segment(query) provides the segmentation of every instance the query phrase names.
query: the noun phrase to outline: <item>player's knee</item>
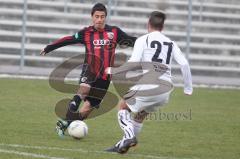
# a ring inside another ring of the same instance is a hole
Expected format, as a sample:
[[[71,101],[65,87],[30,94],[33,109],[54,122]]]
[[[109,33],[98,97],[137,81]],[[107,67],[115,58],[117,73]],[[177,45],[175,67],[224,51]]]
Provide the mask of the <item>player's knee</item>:
[[[91,86],[89,84],[81,83],[77,93],[80,94],[81,94],[81,95],[84,99],[89,93]]]

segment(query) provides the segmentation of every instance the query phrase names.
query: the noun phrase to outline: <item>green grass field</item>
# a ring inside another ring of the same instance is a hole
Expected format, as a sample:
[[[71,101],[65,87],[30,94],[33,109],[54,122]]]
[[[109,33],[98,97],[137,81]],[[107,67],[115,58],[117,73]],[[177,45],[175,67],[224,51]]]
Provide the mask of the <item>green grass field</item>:
[[[57,118],[54,111],[54,107],[56,102],[66,97],[70,97],[73,95],[56,92],[49,86],[48,81],[38,80],[0,79],[0,159],[17,158],[30,158],[71,159],[69,158],[88,159],[138,158],[171,159],[239,159],[240,157],[240,90],[230,90],[208,89],[198,88],[194,90],[194,95],[190,96],[183,96],[182,89],[176,88],[173,92],[169,104],[156,113],[170,116],[165,116],[151,117],[146,121],[142,132],[139,137],[139,143],[137,147],[125,155],[106,153],[102,150],[113,145],[123,135],[117,123],[116,114],[117,110],[115,109],[101,116],[86,121],[89,128],[89,133],[87,137],[81,140],[75,140],[68,136],[62,139],[57,136],[54,131],[55,123]],[[185,114],[182,116],[176,116],[176,115]]]

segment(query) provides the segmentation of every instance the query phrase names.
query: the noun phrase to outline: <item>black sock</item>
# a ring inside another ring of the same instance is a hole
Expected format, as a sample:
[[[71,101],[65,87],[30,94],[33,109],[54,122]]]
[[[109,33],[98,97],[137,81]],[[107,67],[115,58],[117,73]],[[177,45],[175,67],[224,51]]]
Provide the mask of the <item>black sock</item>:
[[[79,95],[75,95],[73,98],[73,101],[75,101],[77,106],[79,107],[80,104],[82,100]]]
[[[69,104],[69,107],[70,111],[74,111],[73,112],[77,111],[82,100],[79,96],[80,95],[75,95]],[[76,104],[76,105],[71,103],[73,100]]]
[[[66,115],[66,119],[68,122],[69,125],[73,120],[83,120],[83,119],[80,113],[79,112],[75,112],[77,111],[82,100],[79,96],[80,95],[75,95],[71,101],[70,101],[68,109]],[[76,105],[71,103],[73,100],[76,104]]]
[[[74,112],[68,111],[66,115],[66,119],[69,125],[72,121],[77,120],[84,120],[84,119],[80,112]]]

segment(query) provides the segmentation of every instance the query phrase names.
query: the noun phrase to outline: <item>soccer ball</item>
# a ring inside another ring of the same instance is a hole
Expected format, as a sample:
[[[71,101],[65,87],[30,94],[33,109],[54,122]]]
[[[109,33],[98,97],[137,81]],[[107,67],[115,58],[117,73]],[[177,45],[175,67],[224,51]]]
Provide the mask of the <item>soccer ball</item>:
[[[75,120],[77,121],[74,121],[69,125],[68,130],[68,134],[74,138],[76,139],[80,139],[85,137],[88,133],[88,128],[85,122],[79,120]]]

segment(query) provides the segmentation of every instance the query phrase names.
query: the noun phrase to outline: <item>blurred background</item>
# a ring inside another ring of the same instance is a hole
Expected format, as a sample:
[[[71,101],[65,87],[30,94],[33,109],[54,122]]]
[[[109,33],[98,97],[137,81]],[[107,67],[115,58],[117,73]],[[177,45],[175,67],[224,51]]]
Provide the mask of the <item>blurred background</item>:
[[[91,9],[94,3],[101,2],[105,4],[108,8],[108,15],[107,23],[111,25],[116,25],[129,34],[137,37],[147,33],[147,22],[149,13],[155,10],[163,10],[167,15],[165,27],[163,32],[179,45],[182,51],[189,60],[193,76],[193,81],[194,85],[203,86],[240,88],[240,82],[240,0],[138,0],[56,0],[0,0],[0,76],[3,77],[25,75],[30,75],[36,77],[48,77],[52,70],[64,61],[69,58],[80,54],[84,55],[85,50],[83,46],[68,46],[57,50],[44,57],[39,55],[40,51],[48,44],[59,38],[68,35],[72,35],[79,30],[86,26],[91,25]],[[181,84],[182,82],[179,66],[173,64],[173,78],[176,85]],[[117,54],[123,53],[128,56],[131,54],[131,48],[117,48]],[[117,56],[116,61],[122,62],[127,61],[121,56]],[[76,71],[69,76],[71,77],[79,77],[79,71]]]

